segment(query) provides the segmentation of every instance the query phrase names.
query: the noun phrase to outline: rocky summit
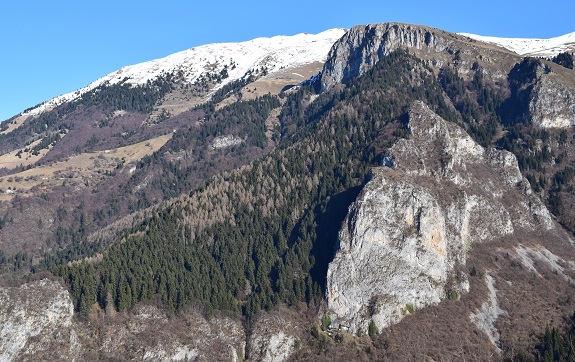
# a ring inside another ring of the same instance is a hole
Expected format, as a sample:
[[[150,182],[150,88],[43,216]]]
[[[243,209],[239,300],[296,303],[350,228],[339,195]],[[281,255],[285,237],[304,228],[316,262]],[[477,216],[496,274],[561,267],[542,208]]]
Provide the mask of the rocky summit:
[[[349,327],[354,332],[360,329],[367,331],[369,321],[374,321],[378,328],[383,329],[397,323],[407,315],[448,298],[457,299],[470,290],[467,260],[478,244],[498,245],[502,248],[509,246],[505,238],[517,233],[551,234],[564,240],[565,248],[572,249],[569,237],[557,227],[546,208],[533,193],[527,180],[521,175],[515,157],[510,152],[493,149],[485,149],[472,140],[461,128],[440,118],[422,102],[415,102],[410,110],[408,127],[412,137],[396,142],[385,159],[386,166],[373,169],[370,179],[350,209],[339,233],[339,249],[328,269],[327,304],[335,322]],[[523,248],[523,244],[518,243],[515,248]],[[488,275],[493,280],[494,269]],[[494,326],[496,314],[490,328]]]

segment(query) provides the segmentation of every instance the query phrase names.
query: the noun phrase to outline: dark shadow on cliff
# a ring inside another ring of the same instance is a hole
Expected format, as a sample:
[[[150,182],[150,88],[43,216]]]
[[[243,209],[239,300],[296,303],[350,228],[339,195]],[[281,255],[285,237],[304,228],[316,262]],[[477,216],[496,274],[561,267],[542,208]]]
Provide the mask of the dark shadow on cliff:
[[[325,289],[328,265],[333,259],[335,253],[338,239],[338,233],[345,218],[348,212],[349,207],[356,199],[364,185],[353,187],[348,189],[331,197],[323,213],[316,216],[317,223],[316,232],[317,238],[311,251],[312,254],[315,259],[315,263],[310,272],[312,279],[321,285],[322,289]]]

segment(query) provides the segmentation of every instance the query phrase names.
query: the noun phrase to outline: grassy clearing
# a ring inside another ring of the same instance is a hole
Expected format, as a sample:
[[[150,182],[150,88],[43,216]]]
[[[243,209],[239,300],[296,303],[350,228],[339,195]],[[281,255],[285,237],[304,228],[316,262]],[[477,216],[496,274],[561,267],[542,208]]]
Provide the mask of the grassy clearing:
[[[79,188],[97,183],[106,178],[106,174],[121,165],[128,167],[135,162],[161,148],[173,135],[169,134],[128,146],[115,149],[82,154],[69,157],[66,161],[58,162],[48,165],[44,165],[12,175],[0,178],[0,200],[10,200],[17,194],[27,196],[31,194],[31,189],[37,186],[36,192],[44,192],[55,186],[71,183]]]
[[[31,165],[35,163],[41,159],[53,146],[40,150],[38,155],[34,155],[29,152],[23,152],[25,148],[31,149],[42,141],[41,138],[27,146],[20,149],[15,150],[9,153],[0,156],[0,168],[13,169],[20,166],[26,166]],[[21,156],[17,156],[20,152]]]
[[[10,122],[7,129],[3,131],[0,132],[0,134],[7,134],[11,132],[21,126],[24,122],[29,116],[30,115],[20,115],[20,116],[16,118]]]

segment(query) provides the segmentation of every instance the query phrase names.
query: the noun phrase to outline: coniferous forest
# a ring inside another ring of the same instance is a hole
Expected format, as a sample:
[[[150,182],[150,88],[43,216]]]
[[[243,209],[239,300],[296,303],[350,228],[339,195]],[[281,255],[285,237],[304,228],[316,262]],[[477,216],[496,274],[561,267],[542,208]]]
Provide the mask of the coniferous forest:
[[[280,302],[289,304],[321,298],[326,269],[331,256],[336,235],[324,235],[323,231],[342,221],[351,198],[346,193],[354,193],[367,176],[370,165],[377,165],[383,148],[391,144],[393,137],[386,137],[385,144],[379,144],[378,137],[385,133],[404,135],[400,119],[413,100],[420,99],[434,106],[447,117],[453,118],[443,102],[440,85],[422,62],[400,50],[343,90],[323,95],[306,110],[296,108],[310,93],[311,89],[303,89],[292,95],[281,115],[282,140],[277,150],[262,159],[233,172],[214,177],[187,196],[178,198],[156,214],[135,225],[126,241],[111,246],[105,253],[103,261],[97,265],[57,266],[51,270],[67,279],[78,310],[84,312],[96,301],[103,307],[112,302],[118,310],[126,310],[139,301],[151,301],[155,295],[172,311],[191,301],[201,301],[216,309],[226,309],[249,316],[261,309],[268,309]],[[411,83],[407,72],[416,68],[421,85],[400,86]],[[392,87],[398,93],[384,102],[373,102]],[[326,218],[327,213],[337,213],[340,219]],[[246,106],[231,106],[233,110]],[[254,142],[259,142],[255,132]]]

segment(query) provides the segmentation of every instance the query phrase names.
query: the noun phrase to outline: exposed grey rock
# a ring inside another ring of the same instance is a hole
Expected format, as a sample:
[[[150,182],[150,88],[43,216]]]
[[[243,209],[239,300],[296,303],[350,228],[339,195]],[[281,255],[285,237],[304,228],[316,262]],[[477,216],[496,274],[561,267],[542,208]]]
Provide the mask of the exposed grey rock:
[[[338,83],[345,82],[352,78],[363,74],[372,67],[382,58],[401,46],[432,51],[443,51],[452,43],[444,37],[439,35],[431,28],[413,25],[394,23],[382,23],[363,26],[356,26],[350,29],[331,49],[322,74],[321,85],[324,90]]]
[[[483,75],[495,82],[506,83],[509,70],[521,59],[518,55],[507,50],[438,29],[425,26],[397,23],[381,23],[353,27],[342,38],[337,41],[331,49],[321,75],[321,89],[325,91],[340,83],[346,83],[354,77],[362,75],[373,67],[378,61],[399,48],[407,49],[410,54],[414,54],[437,72],[444,66],[454,67],[463,78],[475,74],[477,64],[481,67]]]
[[[251,361],[274,362],[284,361],[296,350],[300,340],[300,326],[295,323],[294,312],[289,310],[260,313],[251,330],[248,344],[245,331],[240,319],[222,314],[207,316],[198,309],[187,308],[173,317],[154,306],[138,305],[128,314],[113,312],[105,313],[101,311],[88,317],[89,321],[74,318],[74,308],[67,290],[58,283],[50,280],[44,280],[22,285],[18,288],[0,288],[0,361],[26,361],[30,360],[61,361],[107,360],[111,359],[153,361],[243,361],[248,355]]]
[[[478,328],[486,333],[491,343],[497,348],[498,352],[501,352],[499,340],[500,336],[495,326],[498,317],[506,312],[499,307],[497,297],[497,291],[495,287],[495,279],[490,275],[486,273],[485,278],[489,293],[489,298],[486,302],[482,304],[481,310],[471,314],[470,319]]]
[[[74,317],[74,309],[68,291],[55,281],[43,280],[23,285],[18,288],[0,288],[0,361],[75,361],[119,359],[123,360],[162,361],[238,361],[242,358],[245,344],[245,333],[240,320],[221,315],[208,318],[198,310],[190,308],[176,316],[169,316],[164,312],[155,307],[142,305],[137,307],[128,315],[120,314],[91,316],[89,322]]]
[[[555,227],[548,211],[531,191],[528,183],[521,175],[515,158],[510,152],[491,149],[486,150],[473,141],[461,128],[440,118],[421,102],[415,102],[409,113],[410,138],[399,140],[389,151],[394,166],[373,169],[371,178],[351,207],[339,234],[339,249],[328,270],[327,281],[327,300],[329,312],[335,323],[349,324],[351,330],[366,329],[369,321],[373,320],[380,329],[399,322],[408,312],[439,303],[449,291],[465,291],[469,289],[466,275],[457,273],[457,265],[465,265],[468,252],[476,244],[510,235],[518,228],[533,230],[539,228],[546,230]]]
[[[15,288],[0,288],[0,361],[25,360],[65,360],[72,361],[78,359],[80,345],[73,324],[73,305],[67,290],[57,283],[49,280],[42,280]]]
[[[120,355],[124,360],[165,361],[238,361],[238,351],[242,350],[245,343],[245,335],[243,327],[240,321],[234,318],[223,315],[216,315],[207,317],[197,309],[189,308],[171,317],[164,312],[153,306],[142,305],[135,308],[130,315],[113,318],[105,320],[101,329],[101,339],[98,344],[99,354],[104,359]]]
[[[211,145],[212,149],[220,149],[238,145],[244,142],[244,139],[231,135],[226,135],[228,136],[224,136],[216,137],[213,141]]]
[[[531,119],[534,124],[542,128],[565,128],[575,125],[575,96],[572,90],[565,85],[558,79],[555,73],[545,74],[540,76],[531,93],[531,100],[529,104],[529,110],[531,115]]]
[[[396,23],[381,23],[353,27],[339,40],[334,45],[331,49],[321,75],[321,90],[325,91],[340,83],[347,83],[350,79],[362,75],[388,54],[400,48],[406,49],[421,59],[437,73],[444,66],[452,67],[464,78],[469,79],[480,67],[484,77],[497,87],[502,94],[506,94],[507,77],[513,66],[522,59],[516,54],[512,54],[507,50],[473,40],[464,36],[448,33],[438,29],[424,26]],[[537,126],[543,128],[565,128],[575,125],[575,87],[564,80],[566,76],[553,71],[549,73],[549,67],[541,63],[529,93],[529,112],[525,115]],[[570,70],[561,70],[557,65],[556,70],[560,73]]]
[[[286,360],[296,349],[299,339],[299,326],[295,325],[287,316],[276,312],[267,313],[263,312],[258,317],[254,325],[248,344],[249,348],[248,353],[249,360],[264,362],[281,362]]]

